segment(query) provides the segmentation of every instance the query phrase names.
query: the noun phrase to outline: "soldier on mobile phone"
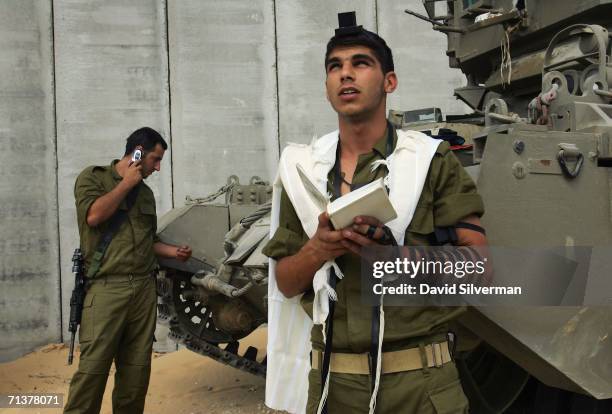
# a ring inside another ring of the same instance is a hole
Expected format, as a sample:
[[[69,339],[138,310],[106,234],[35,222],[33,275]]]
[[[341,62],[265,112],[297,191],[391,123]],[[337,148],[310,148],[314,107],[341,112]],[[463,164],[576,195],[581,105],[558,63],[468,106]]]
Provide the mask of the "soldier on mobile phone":
[[[85,168],[77,178],[74,190],[81,247],[84,257],[87,292],[84,300],[79,337],[81,352],[78,370],[73,376],[64,413],[99,413],[110,367],[114,361],[116,369],[113,397],[113,414],[142,413],[149,382],[152,347],[156,322],[156,274],[158,256],[187,261],[191,255],[191,247],[167,245],[156,238],[156,211],[154,193],[143,181],[160,168],[167,144],[158,132],[147,127],[134,131],[127,139],[124,155],[120,160],[114,160],[107,166],[92,166]]]

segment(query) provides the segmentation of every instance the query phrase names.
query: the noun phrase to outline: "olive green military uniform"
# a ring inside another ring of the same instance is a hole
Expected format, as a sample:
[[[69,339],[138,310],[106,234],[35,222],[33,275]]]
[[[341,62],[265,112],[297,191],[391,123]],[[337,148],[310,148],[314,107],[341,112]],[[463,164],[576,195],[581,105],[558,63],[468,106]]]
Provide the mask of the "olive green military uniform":
[[[150,188],[141,181],[137,197],[125,220],[110,243],[98,272],[92,280],[88,280],[88,290],[85,298],[79,336],[81,354],[78,370],[72,378],[68,400],[64,412],[69,414],[99,413],[111,362],[115,362],[116,371],[113,398],[113,414],[142,413],[149,381],[152,346],[156,321],[156,291],[153,273],[157,266],[153,245],[156,240],[156,215],[154,195]],[[122,179],[115,170],[116,159],[109,167],[88,167],[77,178],[75,186],[75,196],[81,247],[84,251],[86,268],[91,266],[93,253],[108,224],[108,220],[97,227],[91,227],[86,223],[87,211],[96,199],[111,191]],[[125,199],[118,208],[128,209]]]
[[[434,227],[452,226],[461,219],[472,214],[483,215],[483,204],[473,182],[451,151],[447,143],[441,143],[431,162],[428,174],[412,220],[406,231],[405,245],[426,246],[431,244]],[[388,374],[383,375],[377,399],[377,413],[465,413],[468,405],[462,390],[454,363],[448,363],[441,367]],[[351,353],[368,353],[371,345],[371,308],[361,304],[360,260],[356,255],[348,254],[335,259],[345,276],[337,285],[338,300],[335,306],[332,352]],[[447,322],[463,312],[464,308],[420,307],[399,307],[385,306],[385,322],[383,352],[405,349],[445,341],[448,330]],[[371,379],[369,375],[331,373],[328,400],[328,411],[332,414],[342,412],[367,413],[371,394]],[[309,240],[287,195],[283,193],[281,197],[279,228],[264,250],[265,254],[276,259],[295,254]],[[385,158],[386,132],[371,152],[360,156],[354,173],[353,184],[363,184],[386,175],[386,168],[379,168],[373,173],[370,167],[373,162]],[[315,413],[321,390],[321,372],[313,369],[309,376],[308,413]],[[321,325],[312,328],[311,338],[314,349],[323,350]],[[311,317],[314,294],[311,289],[303,295],[301,301],[305,310]],[[328,174],[328,191],[333,194],[333,173]],[[398,140],[394,135],[394,146]]]

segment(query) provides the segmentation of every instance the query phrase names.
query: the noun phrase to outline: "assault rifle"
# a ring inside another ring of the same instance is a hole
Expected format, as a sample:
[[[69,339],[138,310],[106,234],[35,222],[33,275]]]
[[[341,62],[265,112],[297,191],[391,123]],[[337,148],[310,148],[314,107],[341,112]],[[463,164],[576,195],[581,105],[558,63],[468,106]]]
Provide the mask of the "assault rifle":
[[[68,357],[68,365],[71,365],[73,361],[73,353],[76,333],[81,320],[86,291],[84,269],[84,261],[81,250],[80,248],[76,248],[73,255],[72,260],[73,264],[72,271],[75,277],[75,284],[70,301],[70,311],[69,330],[71,333],[71,339]]]

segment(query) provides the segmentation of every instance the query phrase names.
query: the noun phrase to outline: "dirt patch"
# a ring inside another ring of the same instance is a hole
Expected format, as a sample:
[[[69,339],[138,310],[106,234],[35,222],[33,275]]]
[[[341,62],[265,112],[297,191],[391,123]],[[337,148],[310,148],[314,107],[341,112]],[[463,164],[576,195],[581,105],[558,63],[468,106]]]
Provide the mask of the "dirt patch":
[[[264,407],[264,379],[255,376],[224,365],[185,349],[167,354],[155,354],[152,363],[152,372],[145,410],[146,414],[215,414],[279,413]],[[72,366],[67,365],[68,348],[63,344],[51,344],[10,363],[0,364],[0,393],[5,394],[13,392],[28,393],[62,393],[66,400],[70,380],[77,367],[78,353]],[[266,337],[266,329],[259,329],[241,342],[241,346],[254,346],[264,353]],[[110,373],[104,398],[101,413],[112,414],[111,395],[114,379],[114,367]],[[51,414],[62,412],[58,409],[0,409],[0,414],[33,413]],[[258,360],[264,356],[259,354]]]

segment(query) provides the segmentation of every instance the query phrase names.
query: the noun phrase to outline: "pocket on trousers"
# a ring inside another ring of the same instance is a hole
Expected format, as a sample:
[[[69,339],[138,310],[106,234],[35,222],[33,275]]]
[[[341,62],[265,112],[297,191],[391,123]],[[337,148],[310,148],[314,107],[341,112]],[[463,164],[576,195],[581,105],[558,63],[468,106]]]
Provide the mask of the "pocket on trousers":
[[[79,329],[79,343],[85,343],[90,341],[93,339],[94,325],[93,310],[94,296],[93,294],[89,294],[85,296],[82,313],[81,319],[81,323]]]
[[[468,413],[469,404],[461,386],[460,381],[457,380],[442,388],[432,391],[429,396],[431,402],[434,407],[436,414],[463,414]]]

